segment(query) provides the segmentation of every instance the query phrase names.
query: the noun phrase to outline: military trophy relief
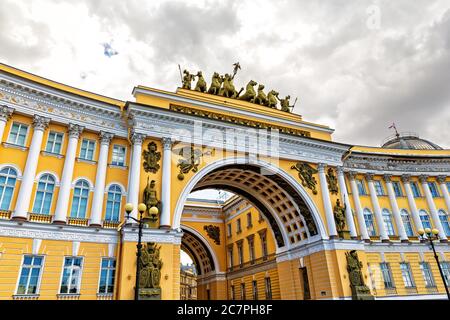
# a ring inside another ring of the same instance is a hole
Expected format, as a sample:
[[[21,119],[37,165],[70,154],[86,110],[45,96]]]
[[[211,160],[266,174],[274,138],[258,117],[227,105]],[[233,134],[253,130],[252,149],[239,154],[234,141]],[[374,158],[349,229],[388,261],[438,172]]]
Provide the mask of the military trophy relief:
[[[156,143],[152,141],[147,146],[147,150],[144,150],[142,155],[143,155],[144,160],[143,165],[144,171],[150,173],[157,173],[160,168],[159,162],[161,158],[161,152],[158,152]]]
[[[280,110],[289,113],[291,113],[297,101],[297,97],[292,105],[290,103],[290,94],[283,99],[279,97],[279,93],[274,90],[270,90],[266,96],[264,91],[265,87],[263,84],[259,84],[253,80],[250,80],[245,87],[243,87],[238,91],[233,82],[237,72],[242,68],[238,62],[233,65],[233,72],[222,75],[216,72],[213,73],[209,89],[201,71],[199,71],[195,74],[185,70],[181,73],[181,67],[179,66],[181,80],[182,82],[182,89],[192,90],[200,92],[244,101],[274,109]],[[194,79],[197,78],[197,82],[193,90],[192,89],[192,82],[196,80]],[[256,92],[255,88],[256,84],[258,87]],[[280,104],[278,109],[278,103]]]
[[[362,270],[363,263],[359,260],[358,255],[356,250],[352,250],[346,253],[347,269],[349,276],[350,285],[352,293],[352,300],[375,300],[371,293],[369,287],[365,286]]]
[[[337,232],[340,239],[344,239],[349,240],[351,239],[349,230],[346,229],[346,204],[342,207],[339,199],[337,199],[333,211],[334,218]]]
[[[217,226],[210,225],[206,225],[205,227],[204,225],[204,230],[205,230],[208,236],[208,237],[212,239],[216,245],[220,245],[220,228]]]
[[[328,168],[326,175],[327,185],[328,183],[328,188],[331,194],[336,195],[339,193],[337,178],[332,168]]]
[[[180,170],[177,176],[178,180],[182,181],[185,177],[185,175],[192,171],[194,173],[198,172],[202,157],[209,155],[214,155],[214,149],[203,151],[202,149],[194,147],[194,143],[189,146],[187,146],[177,149],[173,150],[179,153],[177,154],[181,157],[178,161],[177,166]]]
[[[160,257],[160,246],[158,246],[154,243],[150,242],[143,245],[141,256],[139,262],[140,266],[139,279],[139,300],[161,300],[161,288],[160,284],[161,274],[161,270],[163,263]]]
[[[304,187],[306,187],[311,190],[314,195],[318,193],[316,188],[317,182],[317,181],[313,175],[318,173],[318,170],[317,170],[310,165],[306,163],[299,162],[292,166],[291,165],[291,169],[294,169],[298,171],[298,175],[301,182]]]
[[[143,202],[147,208],[147,216],[146,220],[148,221],[147,225],[151,228],[158,228],[159,215],[161,211],[161,201],[157,199],[156,180],[151,180],[147,176],[147,184],[144,190],[143,195]]]

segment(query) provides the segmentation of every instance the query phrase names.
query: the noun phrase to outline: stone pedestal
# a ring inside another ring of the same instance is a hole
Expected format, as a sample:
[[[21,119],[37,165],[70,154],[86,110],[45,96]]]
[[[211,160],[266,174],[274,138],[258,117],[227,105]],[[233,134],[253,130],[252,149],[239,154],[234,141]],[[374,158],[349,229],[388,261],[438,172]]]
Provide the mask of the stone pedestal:
[[[348,240],[352,240],[351,239],[350,231],[346,230],[341,230],[343,231],[338,231],[338,235],[340,239]]]
[[[161,288],[142,288],[140,289],[139,290],[139,300],[161,300]]]
[[[352,286],[351,284],[352,298],[354,300],[374,300],[374,298],[372,294],[370,293],[370,289],[366,286],[365,285],[361,286]]]

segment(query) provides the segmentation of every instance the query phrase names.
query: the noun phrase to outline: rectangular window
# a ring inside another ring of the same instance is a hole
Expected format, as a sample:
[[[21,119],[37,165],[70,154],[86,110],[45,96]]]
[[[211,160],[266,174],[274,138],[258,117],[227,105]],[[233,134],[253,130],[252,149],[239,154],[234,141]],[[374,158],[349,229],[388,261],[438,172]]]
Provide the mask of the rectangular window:
[[[238,248],[239,264],[242,268],[243,262],[244,264],[243,249],[242,242],[241,242],[237,244]]]
[[[264,218],[262,214],[260,213],[259,212],[259,217],[258,222],[260,222],[264,221]]]
[[[119,145],[115,145],[113,146],[112,161],[112,165],[121,166],[125,166],[125,161],[126,147],[124,146]]]
[[[233,256],[233,247],[231,244],[228,248],[229,262],[229,268],[232,268],[233,266],[234,261]]]
[[[237,232],[238,234],[242,232],[241,225],[241,221],[239,217],[236,222],[237,226]]]
[[[404,263],[400,263],[400,267],[404,284],[406,288],[410,288],[415,287],[414,280],[413,282],[412,274],[409,263],[403,262]]]
[[[81,271],[82,265],[82,257],[66,257],[64,261],[64,266],[63,273],[60,290],[60,294],[78,294],[80,290]]]
[[[247,238],[249,247],[249,258],[252,264],[254,263],[255,255],[254,244],[254,240],[252,236],[251,238]]]
[[[401,183],[397,181],[393,181],[392,184],[396,197],[401,197],[403,196],[402,189],[400,184]]]
[[[360,195],[367,195],[367,194],[364,183],[362,180],[358,179],[356,181],[358,189],[359,196]]]
[[[94,157],[94,154],[96,142],[93,140],[83,139],[80,154],[80,158],[85,160],[89,160],[92,161]]]
[[[28,131],[28,126],[24,124],[14,122],[12,125],[8,139],[8,143],[14,144],[16,145],[25,146],[27,133]]]
[[[107,294],[112,294],[114,290],[115,271],[116,261],[114,258],[102,258],[101,267],[100,280],[98,293]]]
[[[266,300],[270,300],[272,299],[272,295],[271,280],[269,277],[266,277],[265,280],[265,290]]]
[[[385,288],[395,288],[390,267],[388,263],[380,263],[380,267],[382,274]]]
[[[27,295],[38,294],[38,288],[40,280],[43,263],[43,257],[41,256],[25,255],[24,258],[20,275],[17,291],[17,295]]]
[[[439,197],[440,195],[436,185],[436,183],[432,182],[428,182],[428,184],[430,191],[432,195],[432,197]]]
[[[262,254],[264,260],[267,257],[268,253],[267,244],[266,233],[264,232],[265,233],[260,233],[260,237],[262,249]]]
[[[420,264],[420,268],[422,272],[422,274],[424,278],[426,287],[435,287],[435,283],[434,280],[429,264],[426,262],[421,262]]]
[[[247,215],[247,228],[248,228],[252,227],[252,217],[251,212],[248,212]]]
[[[245,284],[246,283],[241,283],[241,300],[246,300]]]
[[[233,285],[231,285],[231,300],[235,300],[235,286]]]
[[[253,300],[258,300],[258,295],[257,282],[258,281],[254,280],[252,282],[252,288]]]
[[[445,261],[440,263],[443,275],[444,275],[445,282],[448,287],[450,284],[450,262],[445,262]]]
[[[384,195],[384,191],[381,181],[377,180],[372,181],[374,182],[374,186],[376,191],[377,196],[382,196]]]
[[[227,236],[230,237],[231,237],[232,233],[232,226],[230,222],[228,225],[227,223]]]
[[[51,153],[57,154],[61,154],[62,145],[63,137],[63,133],[60,133],[51,131],[49,134],[45,151]]]
[[[413,195],[413,196],[417,198],[417,197],[421,197],[421,193],[418,185],[417,182],[412,182],[410,183]]]

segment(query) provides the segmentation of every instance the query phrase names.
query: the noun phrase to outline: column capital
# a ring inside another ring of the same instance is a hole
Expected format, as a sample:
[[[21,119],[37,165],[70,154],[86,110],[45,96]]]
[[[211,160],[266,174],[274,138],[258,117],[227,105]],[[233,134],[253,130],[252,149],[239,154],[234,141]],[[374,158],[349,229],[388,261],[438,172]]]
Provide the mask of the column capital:
[[[14,109],[9,107],[5,105],[1,105],[0,108],[0,120],[5,121],[5,122],[9,120],[12,115],[12,114],[14,111]]]
[[[111,141],[114,136],[114,134],[103,131],[100,131],[99,135],[101,144],[109,145]]]
[[[84,129],[84,127],[76,124],[69,123],[68,134],[69,132],[69,137],[72,138],[79,139],[80,136]]]
[[[347,173],[350,181],[354,181],[357,174],[358,173],[354,171],[351,171],[347,172]]]
[[[372,182],[373,180],[373,176],[375,175],[371,173],[367,173],[365,174],[366,178],[366,179],[368,182]]]
[[[318,169],[319,173],[324,173],[324,172],[326,165],[325,163],[318,163]]]
[[[146,136],[145,134],[137,133],[133,131],[131,133],[130,139],[133,145],[138,144],[142,144]]]
[[[336,169],[337,175],[344,175],[344,171],[342,166],[337,166]]]
[[[391,181],[391,179],[392,175],[390,174],[384,174],[384,176],[383,176],[386,183],[390,183]]]
[[[163,137],[161,140],[162,142],[163,150],[171,150],[172,144],[173,143],[171,138],[167,137]]]
[[[421,175],[419,176],[419,180],[423,185],[423,183],[427,183],[427,178],[429,177],[425,175]]]
[[[40,130],[44,131],[48,126],[50,121],[50,118],[45,117],[37,115],[34,115],[32,125],[35,131],[36,130]]]
[[[437,180],[439,184],[442,184],[446,182],[446,176],[442,175],[438,176],[437,175]]]
[[[410,183],[411,176],[408,174],[403,174],[401,177],[402,182],[405,183]]]

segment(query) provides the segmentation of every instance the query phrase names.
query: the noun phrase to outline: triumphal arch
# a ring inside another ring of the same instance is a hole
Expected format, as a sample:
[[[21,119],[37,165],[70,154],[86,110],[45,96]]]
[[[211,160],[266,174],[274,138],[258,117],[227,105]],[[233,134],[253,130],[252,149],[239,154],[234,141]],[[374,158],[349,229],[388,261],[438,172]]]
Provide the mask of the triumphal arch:
[[[133,88],[134,101],[121,101],[71,87],[4,65],[0,67],[0,299],[134,299],[136,276],[140,283],[139,297],[143,299],[177,299],[188,296],[191,289],[180,283],[180,254],[182,250],[191,257],[198,275],[195,296],[199,299],[421,299],[445,297],[444,283],[430,249],[419,236],[419,230],[429,228],[436,231],[435,245],[444,279],[450,280],[449,213],[450,207],[450,152],[414,134],[397,133],[380,147],[358,146],[333,141],[331,127],[309,122],[292,110],[297,101],[248,78],[240,91],[234,83],[241,65],[235,64],[232,72],[222,75],[215,72],[207,83],[202,72],[181,74],[183,84],[173,92],[141,86]],[[208,201],[190,196],[195,192],[209,189],[225,190],[234,195],[223,201]],[[136,274],[136,245],[139,229],[134,220],[144,217],[140,271]],[[147,204],[145,210],[139,212],[139,203]]]

